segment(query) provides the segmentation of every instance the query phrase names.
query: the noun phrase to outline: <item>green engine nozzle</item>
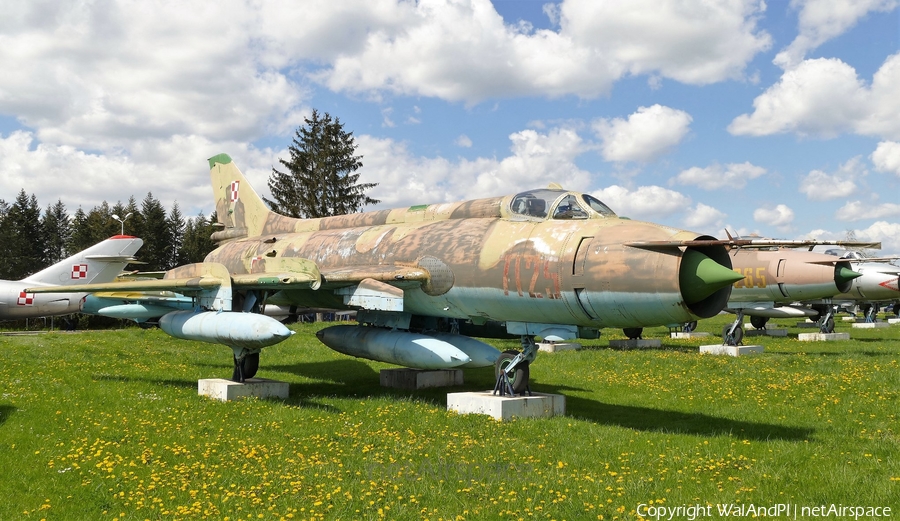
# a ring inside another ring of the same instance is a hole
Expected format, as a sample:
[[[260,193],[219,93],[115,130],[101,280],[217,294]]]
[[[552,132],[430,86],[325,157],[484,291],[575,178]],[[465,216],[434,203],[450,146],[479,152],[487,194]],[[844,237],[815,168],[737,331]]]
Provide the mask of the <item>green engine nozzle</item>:
[[[744,276],[717,262],[699,251],[688,249],[683,253],[679,277],[679,282],[682,295],[686,303],[690,305],[701,301],[721,289],[743,279]]]

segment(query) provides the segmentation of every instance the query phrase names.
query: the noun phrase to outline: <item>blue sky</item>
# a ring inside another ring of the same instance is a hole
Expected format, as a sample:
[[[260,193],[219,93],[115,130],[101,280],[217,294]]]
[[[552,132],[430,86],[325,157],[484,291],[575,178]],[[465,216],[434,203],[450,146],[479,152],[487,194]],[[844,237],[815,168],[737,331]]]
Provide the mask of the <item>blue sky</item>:
[[[382,200],[380,208],[499,195],[552,183],[594,194],[622,215],[723,237],[724,229],[773,237],[839,239],[851,231],[860,239],[883,241],[885,254],[900,252],[900,10],[898,0],[690,1],[395,0],[299,1],[146,2],[109,0],[78,2],[16,2],[0,21],[0,198],[11,202],[22,187],[44,206],[62,200],[70,211],[154,194],[168,209],[176,200],[185,215],[213,211],[206,158],[226,151],[264,195],[269,174],[312,108],[339,118],[354,135],[363,158],[362,181],[379,183],[370,195]]]

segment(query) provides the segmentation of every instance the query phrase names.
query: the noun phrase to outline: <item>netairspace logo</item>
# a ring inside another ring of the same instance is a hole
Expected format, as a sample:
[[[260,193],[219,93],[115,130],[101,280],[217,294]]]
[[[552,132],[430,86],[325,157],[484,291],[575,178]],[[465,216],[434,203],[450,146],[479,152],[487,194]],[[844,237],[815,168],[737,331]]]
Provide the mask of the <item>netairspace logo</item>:
[[[848,519],[871,519],[892,517],[892,507],[847,506],[840,504],[809,506],[785,503],[769,505],[745,504],[728,504],[706,505],[700,504],[673,506],[650,505],[642,503],[638,505],[636,514],[641,518],[667,521],[680,520],[693,521],[697,519],[706,519],[714,517],[725,518],[779,518],[798,519],[821,518]]]

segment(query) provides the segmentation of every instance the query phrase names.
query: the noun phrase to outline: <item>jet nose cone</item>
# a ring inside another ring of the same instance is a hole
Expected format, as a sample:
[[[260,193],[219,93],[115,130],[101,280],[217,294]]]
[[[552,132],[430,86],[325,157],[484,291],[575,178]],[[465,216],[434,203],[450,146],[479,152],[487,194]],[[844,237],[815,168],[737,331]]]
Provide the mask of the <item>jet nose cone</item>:
[[[839,285],[847,283],[857,278],[862,276],[862,273],[856,272],[849,268],[841,266],[836,266],[835,271],[835,282]]]
[[[739,274],[728,267],[722,265],[699,251],[688,249],[683,255],[681,268],[679,274],[679,281],[682,295],[686,303],[691,304],[697,303],[723,288],[743,279],[743,275]]]

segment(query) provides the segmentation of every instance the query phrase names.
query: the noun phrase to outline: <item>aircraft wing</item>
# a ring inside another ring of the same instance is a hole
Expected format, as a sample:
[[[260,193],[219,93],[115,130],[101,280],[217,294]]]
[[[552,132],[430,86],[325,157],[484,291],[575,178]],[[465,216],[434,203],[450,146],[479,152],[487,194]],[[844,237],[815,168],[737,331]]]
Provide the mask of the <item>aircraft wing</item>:
[[[825,245],[834,245],[851,248],[864,248],[881,249],[881,242],[841,241],[815,240],[749,239],[733,238],[724,240],[697,240],[675,241],[635,241],[623,243],[627,246],[649,250],[658,249],[670,249],[688,247],[720,245],[731,248],[761,248],[784,247],[790,248],[807,247],[811,250],[814,246]]]
[[[161,279],[128,279],[111,282],[80,285],[43,286],[26,289],[32,293],[72,293],[169,291],[188,295],[226,285],[243,290],[260,290],[317,289],[324,283],[333,288],[357,284],[365,280],[372,280],[383,283],[415,282],[422,283],[427,282],[430,276],[429,271],[417,266],[378,265],[346,267],[320,271],[313,261],[296,258],[263,258],[252,264],[251,273],[226,275],[225,266],[213,263],[200,263],[183,266],[171,270]]]

